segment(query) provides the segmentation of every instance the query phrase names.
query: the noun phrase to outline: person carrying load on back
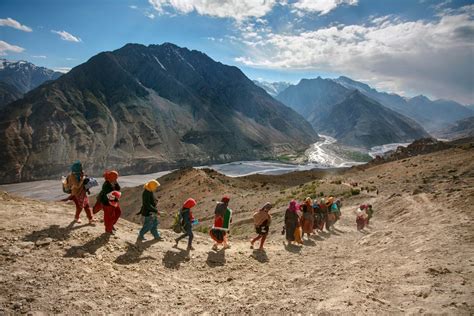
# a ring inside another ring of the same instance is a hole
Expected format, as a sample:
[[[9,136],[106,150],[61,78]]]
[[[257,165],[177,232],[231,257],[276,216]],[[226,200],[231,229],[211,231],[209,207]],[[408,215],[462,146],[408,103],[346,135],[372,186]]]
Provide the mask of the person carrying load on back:
[[[105,181],[100,192],[97,197],[97,202],[94,207],[94,211],[97,212],[102,208],[104,212],[104,219],[105,231],[113,235],[116,229],[114,225],[116,224],[121,214],[121,210],[118,201],[121,195],[120,192],[120,186],[117,181],[119,176],[117,171],[113,170],[114,171],[105,171],[104,174]]]
[[[304,204],[301,206],[301,210],[303,214],[302,217],[302,235],[307,234],[308,238],[310,237],[311,233],[313,233],[314,219],[314,214],[313,203],[310,197],[308,197],[304,200]]]
[[[160,184],[157,180],[150,180],[144,185],[144,189],[142,195],[142,204],[139,215],[140,213],[143,217],[143,226],[139,232],[137,241],[144,241],[146,240],[144,235],[148,232],[151,232],[155,240],[160,240],[161,238],[158,229],[159,222],[158,218],[159,212],[157,208],[157,202],[155,198],[153,193],[157,190]]]
[[[363,204],[364,205],[360,205],[358,209],[355,210],[356,220],[357,230],[360,231],[365,227],[367,219],[367,212],[366,214],[367,205]]]
[[[177,247],[180,240],[188,236],[188,240],[187,251],[194,250],[192,246],[193,237],[194,237],[192,229],[193,222],[196,222],[193,215],[191,209],[197,204],[195,200],[189,197],[184,203],[180,211],[180,221],[183,231],[184,229],[184,234],[175,239],[175,247]]]
[[[284,232],[286,232],[286,240],[288,241],[288,245],[292,245],[292,242],[295,241],[300,244],[303,244],[302,237],[299,211],[300,207],[294,199],[290,203],[288,208],[285,213],[284,225]]]
[[[257,235],[258,236],[251,240],[251,249],[253,249],[253,246],[256,241],[260,240],[259,250],[263,250],[264,243],[269,232],[269,228],[272,218],[269,212],[272,207],[271,203],[267,202],[260,210],[254,213],[253,217]]]
[[[77,161],[72,164],[71,169],[71,173],[67,176],[66,181],[67,185],[70,190],[70,197],[67,199],[72,199],[76,206],[76,210],[74,219],[76,223],[81,223],[80,214],[84,208],[90,225],[96,221],[93,217],[89,204],[89,200],[87,194],[87,190],[84,185],[84,182],[86,178],[84,174],[82,165],[80,161]]]
[[[210,231],[210,236],[215,242],[212,248],[215,251],[217,251],[219,245],[223,244],[223,249],[231,248],[228,242],[228,236],[227,236],[232,220],[232,210],[228,207],[230,199],[228,196],[224,196],[221,201],[217,203],[215,210],[214,224]]]
[[[366,211],[367,215],[367,219],[366,224],[368,228],[370,220],[373,216],[374,211],[371,204],[368,204],[367,207]]]

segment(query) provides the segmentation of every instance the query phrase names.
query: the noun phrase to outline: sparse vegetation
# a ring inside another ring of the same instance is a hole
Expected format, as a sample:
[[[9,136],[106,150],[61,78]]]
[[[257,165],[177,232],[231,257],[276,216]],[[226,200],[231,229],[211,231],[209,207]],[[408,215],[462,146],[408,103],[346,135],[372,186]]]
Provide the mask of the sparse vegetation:
[[[351,191],[351,195],[359,195],[361,191],[359,190],[361,189],[352,188]]]

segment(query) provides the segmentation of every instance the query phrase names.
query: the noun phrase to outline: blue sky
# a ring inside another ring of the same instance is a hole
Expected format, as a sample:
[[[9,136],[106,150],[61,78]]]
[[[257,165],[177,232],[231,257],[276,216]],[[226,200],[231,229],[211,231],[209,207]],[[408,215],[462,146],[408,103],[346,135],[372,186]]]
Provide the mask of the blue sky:
[[[67,0],[1,0],[0,5],[0,54],[5,58],[14,60],[23,59],[48,68],[66,70],[84,62],[101,51],[117,49],[129,42],[148,44],[168,42],[202,51],[216,60],[240,67],[251,79],[297,82],[302,78],[347,76],[366,82],[382,90],[395,92],[408,96],[424,94],[434,98],[453,99],[463,103],[474,103],[474,25],[473,21],[474,9],[473,1],[461,0],[208,0]]]

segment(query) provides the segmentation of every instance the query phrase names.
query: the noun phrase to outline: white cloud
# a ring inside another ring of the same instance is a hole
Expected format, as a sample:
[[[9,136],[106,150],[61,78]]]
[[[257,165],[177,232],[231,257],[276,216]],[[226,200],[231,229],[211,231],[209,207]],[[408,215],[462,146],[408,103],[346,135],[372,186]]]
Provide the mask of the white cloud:
[[[236,20],[242,20],[251,17],[262,17],[272,10],[273,6],[279,1],[276,0],[148,0],[155,10],[162,14],[166,13],[168,9],[173,9],[181,14],[187,14],[194,11],[201,15],[206,15],[224,18],[232,18]]]
[[[14,45],[12,45],[4,41],[0,40],[0,56],[1,56],[7,55],[8,52],[16,53],[20,53],[24,51],[25,49],[21,47]]]
[[[292,5],[298,10],[302,11],[317,12],[321,15],[326,14],[335,9],[339,6],[344,4],[351,5],[357,5],[359,0],[299,0]]]
[[[51,30],[52,33],[55,33],[59,35],[62,40],[74,42],[81,42],[82,40],[80,38],[73,35],[63,30],[64,31],[59,31]]]
[[[58,72],[65,73],[69,72],[72,68],[68,67],[57,67],[53,69]]]
[[[23,31],[28,32],[32,32],[32,29],[29,27],[25,25],[23,25],[19,22],[11,18],[6,18],[8,19],[0,19],[0,26],[6,26],[10,27]]]
[[[156,18],[155,17],[155,15],[153,13],[149,12],[145,12],[144,15],[149,18],[152,19]]]
[[[130,5],[129,8],[134,9],[134,10],[138,8],[136,5]]]
[[[402,21],[394,17],[385,17],[374,19],[367,25],[350,25],[328,27],[294,34],[276,34],[272,32],[260,32],[261,39],[253,39],[244,34],[240,37],[239,41],[248,47],[248,55],[236,58],[237,62],[250,66],[277,69],[302,69],[345,74],[357,78],[371,78],[370,83],[380,88],[397,91],[417,90],[432,94],[437,97],[450,98],[467,103],[474,103],[474,24],[471,7],[465,7],[454,14],[445,15],[434,21]]]
[[[37,58],[45,59],[48,57],[44,55],[33,55],[30,57]]]

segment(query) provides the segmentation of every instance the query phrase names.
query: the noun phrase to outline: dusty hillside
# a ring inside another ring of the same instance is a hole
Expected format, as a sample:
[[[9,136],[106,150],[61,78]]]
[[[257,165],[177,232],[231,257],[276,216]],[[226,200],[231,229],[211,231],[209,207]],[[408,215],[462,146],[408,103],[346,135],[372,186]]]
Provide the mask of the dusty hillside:
[[[222,193],[215,190],[232,188],[244,195],[233,198],[234,206],[261,204],[255,202],[271,199],[279,203],[273,212],[275,219],[266,253],[249,250],[250,224],[241,222],[231,238],[233,244],[231,250],[212,252],[208,235],[198,233],[194,250],[188,260],[183,248],[172,249],[172,240],[176,235],[168,230],[164,232],[164,241],[134,245],[139,225],[123,220],[119,221],[117,235],[109,239],[102,235],[103,226],[72,225],[73,206],[21,199],[5,194],[0,194],[0,310],[5,313],[18,312],[111,313],[115,312],[224,313],[236,314],[249,313],[401,314],[418,313],[472,314],[474,289],[474,176],[473,148],[456,148],[371,167],[365,170],[354,169],[338,175],[330,175],[293,186],[270,184],[262,187],[248,179],[226,179],[216,174],[201,190],[212,188],[207,199],[218,198]],[[333,233],[323,233],[308,240],[302,248],[284,246],[280,223],[286,200],[292,196],[303,196],[310,191],[328,190],[345,194],[343,216]],[[373,203],[376,212],[372,227],[360,233],[356,230],[352,210],[363,201]],[[360,187],[376,187],[380,193],[362,191],[359,195],[351,196],[349,182],[359,182]],[[185,171],[181,179],[202,176],[201,172]],[[174,203],[174,197],[165,197],[166,191],[160,191],[162,203]],[[236,213],[236,221],[248,215]],[[184,183],[176,191],[187,188]],[[224,185],[221,180],[230,181]]]

